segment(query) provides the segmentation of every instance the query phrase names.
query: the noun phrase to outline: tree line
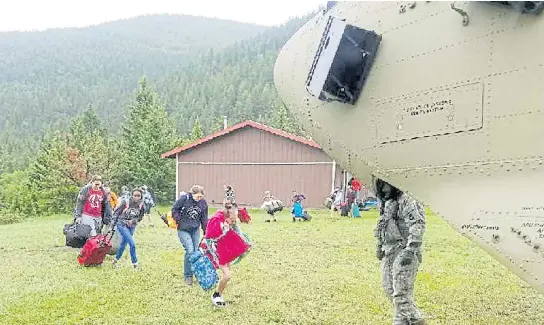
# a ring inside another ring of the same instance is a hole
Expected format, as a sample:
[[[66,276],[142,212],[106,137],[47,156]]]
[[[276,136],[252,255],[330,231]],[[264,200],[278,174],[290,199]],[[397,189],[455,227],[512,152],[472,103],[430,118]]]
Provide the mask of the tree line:
[[[108,185],[118,191],[121,186],[139,186],[145,184],[151,187],[161,203],[173,201],[175,194],[175,162],[171,159],[161,159],[160,154],[223,128],[223,116],[227,116],[230,124],[250,119],[305,137],[304,131],[279,99],[273,81],[273,68],[278,52],[291,35],[307,20],[309,16],[292,20],[281,26],[268,29],[254,37],[236,43],[223,49],[203,51],[179,70],[163,76],[142,77],[135,92],[127,100],[105,104],[103,98],[113,98],[104,92],[94,94],[97,100],[90,105],[84,100],[71,101],[70,107],[81,107],[71,111],[81,111],[85,107],[84,112],[72,118],[63,113],[37,138],[36,131],[22,114],[6,122],[0,136],[0,222],[10,222],[25,217],[71,212],[77,192],[93,174],[100,174]],[[49,121],[58,112],[45,97],[38,100],[32,112],[28,111],[35,123],[41,115],[47,115]],[[16,124],[17,132],[12,132],[14,125],[9,125],[10,121]],[[67,83],[66,93],[72,92]]]
[[[75,199],[80,188],[87,183],[92,175],[99,173],[110,187],[117,189],[124,185],[131,187],[147,185],[153,190],[159,201],[169,201],[174,197],[175,181],[175,172],[173,159],[160,159],[160,154],[193,139],[181,137],[176,134],[172,117],[168,115],[157,93],[149,85],[146,78],[142,78],[133,100],[128,106],[126,115],[117,134],[113,135],[107,132],[103,121],[92,107],[87,108],[82,114],[74,118],[66,130],[50,129],[42,139],[37,154],[27,168],[9,173],[3,173],[0,179],[0,201],[3,206],[0,215],[0,222],[11,222],[21,218],[58,213],[70,213],[74,207]],[[203,136],[202,132],[196,124],[193,138]]]
[[[0,223],[13,222],[24,218],[61,213],[71,213],[74,207],[75,199],[80,188],[85,185],[94,174],[102,175],[104,182],[117,191],[124,185],[131,187],[148,185],[154,193],[160,203],[171,203],[175,197],[175,160],[160,158],[162,153],[204,137],[205,133],[198,118],[194,122],[190,132],[181,135],[176,131],[174,118],[167,111],[157,92],[149,84],[144,76],[140,81],[132,102],[127,106],[127,112],[117,134],[107,132],[104,122],[97,114],[95,108],[89,107],[81,114],[73,119],[67,129],[49,129],[41,140],[39,148],[33,160],[27,168],[0,174]],[[283,105],[276,109],[274,122],[288,132],[292,126],[296,124]],[[222,119],[217,121],[217,129],[222,127]]]

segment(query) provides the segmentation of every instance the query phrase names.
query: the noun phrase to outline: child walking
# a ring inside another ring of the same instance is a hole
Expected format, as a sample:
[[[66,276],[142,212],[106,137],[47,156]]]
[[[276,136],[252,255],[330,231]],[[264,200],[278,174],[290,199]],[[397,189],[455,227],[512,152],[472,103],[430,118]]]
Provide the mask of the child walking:
[[[219,282],[217,289],[212,295],[211,299],[213,304],[220,307],[226,306],[226,302],[223,298],[223,294],[228,282],[231,278],[231,263],[248,251],[249,246],[239,234],[233,229],[237,224],[238,210],[236,206],[232,204],[230,200],[225,199],[223,203],[223,209],[217,211],[209,220],[206,229],[206,239],[213,241],[214,243],[217,258],[216,263],[222,274],[222,278]]]

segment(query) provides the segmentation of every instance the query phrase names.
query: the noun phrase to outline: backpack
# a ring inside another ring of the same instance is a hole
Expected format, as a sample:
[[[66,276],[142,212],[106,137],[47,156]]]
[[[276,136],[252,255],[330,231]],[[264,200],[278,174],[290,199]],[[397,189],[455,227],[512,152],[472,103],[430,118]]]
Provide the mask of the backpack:
[[[155,204],[152,196],[150,192],[146,190],[143,196],[143,201],[145,205],[151,206],[155,206]]]
[[[183,196],[185,196],[186,200],[183,205],[180,211],[180,217],[181,217],[187,208],[187,203],[188,203],[190,198],[188,193],[187,193]],[[181,197],[180,198],[181,200]]]
[[[176,221],[174,219],[170,210],[167,214],[162,214],[160,217],[167,226],[172,229],[177,229],[178,226]]]

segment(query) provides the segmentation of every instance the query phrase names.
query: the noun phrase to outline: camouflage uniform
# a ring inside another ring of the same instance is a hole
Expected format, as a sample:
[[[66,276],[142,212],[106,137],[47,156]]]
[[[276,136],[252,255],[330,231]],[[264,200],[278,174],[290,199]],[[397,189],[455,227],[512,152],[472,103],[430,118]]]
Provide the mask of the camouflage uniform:
[[[393,325],[425,324],[420,311],[416,308],[413,297],[413,290],[419,264],[422,260],[421,245],[426,226],[425,214],[421,204],[408,195],[403,193],[398,200],[387,200],[375,231],[375,236],[377,240],[377,257],[382,261],[382,285],[388,297],[393,302]]]

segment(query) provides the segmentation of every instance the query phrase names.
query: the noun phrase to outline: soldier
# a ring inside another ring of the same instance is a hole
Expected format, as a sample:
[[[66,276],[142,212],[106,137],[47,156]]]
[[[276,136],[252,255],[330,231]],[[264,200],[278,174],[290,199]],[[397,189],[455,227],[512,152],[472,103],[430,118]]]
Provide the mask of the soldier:
[[[376,256],[381,261],[382,275],[382,285],[386,294],[393,304],[393,325],[406,325],[413,324],[422,325],[426,324],[420,311],[416,308],[413,297],[413,289],[419,265],[422,261],[422,241],[426,226],[425,214],[422,206],[418,201],[379,178],[375,183],[376,194],[381,204],[380,217],[375,232],[377,243]]]

